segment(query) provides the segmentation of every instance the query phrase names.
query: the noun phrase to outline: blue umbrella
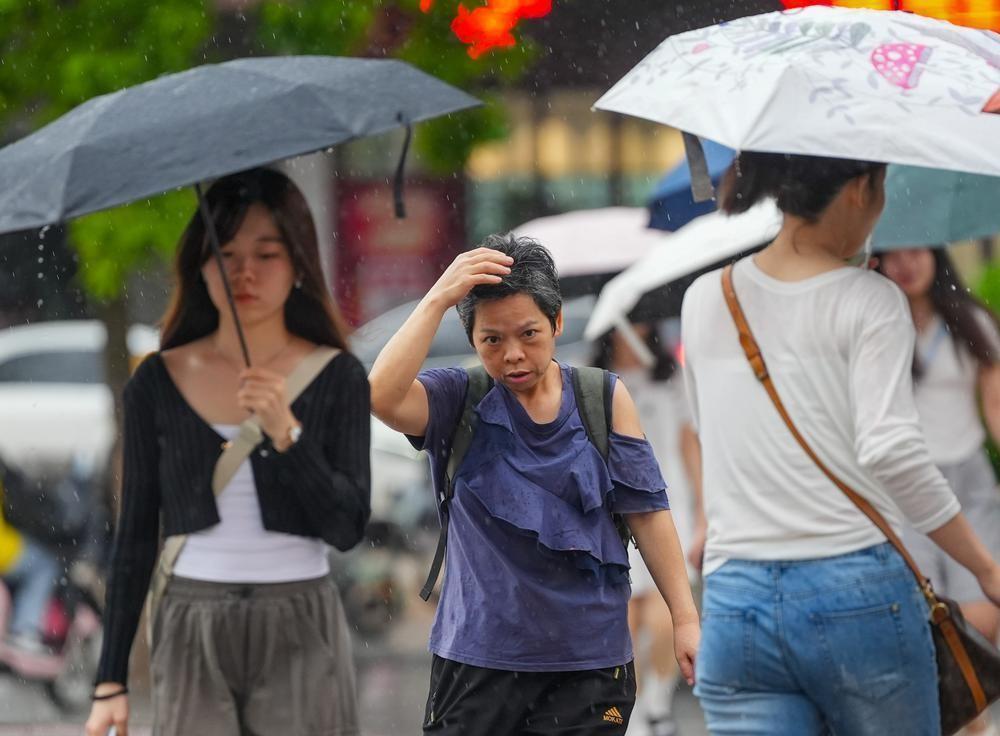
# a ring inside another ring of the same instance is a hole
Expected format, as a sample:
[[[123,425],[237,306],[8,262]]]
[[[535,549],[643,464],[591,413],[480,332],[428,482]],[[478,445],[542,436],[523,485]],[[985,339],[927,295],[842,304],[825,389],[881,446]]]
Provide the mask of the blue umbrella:
[[[886,183],[886,207],[873,234],[873,245],[878,250],[946,244],[955,241],[992,236],[1000,231],[1000,177],[954,172],[946,172],[918,167],[893,165],[889,167]]]
[[[715,201],[695,202],[691,189],[691,178],[687,158],[665,175],[658,184],[648,204],[650,215],[649,227],[669,231],[676,231],[695,218],[715,210]],[[735,154],[732,149],[709,140],[703,140],[703,147],[710,177],[714,185],[718,185],[719,181],[731,163]]]

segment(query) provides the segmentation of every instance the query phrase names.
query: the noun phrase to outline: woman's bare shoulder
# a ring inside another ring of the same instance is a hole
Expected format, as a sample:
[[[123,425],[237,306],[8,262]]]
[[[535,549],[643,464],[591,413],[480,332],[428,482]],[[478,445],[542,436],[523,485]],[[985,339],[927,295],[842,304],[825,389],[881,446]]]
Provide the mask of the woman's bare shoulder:
[[[160,355],[169,373],[176,378],[190,374],[204,367],[211,357],[211,347],[208,336],[176,347],[161,351]]]
[[[289,354],[298,359],[304,358],[313,352],[319,345],[305,338],[298,336],[293,336],[292,341],[289,347]]]

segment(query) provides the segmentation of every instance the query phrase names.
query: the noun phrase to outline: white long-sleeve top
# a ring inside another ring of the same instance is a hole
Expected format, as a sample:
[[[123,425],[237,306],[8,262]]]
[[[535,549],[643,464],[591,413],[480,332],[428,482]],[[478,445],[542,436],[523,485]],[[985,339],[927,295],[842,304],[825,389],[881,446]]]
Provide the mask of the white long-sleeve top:
[[[734,286],[781,398],[801,433],[829,468],[875,506],[897,530],[901,514],[920,532],[938,529],[960,510],[958,501],[930,459],[914,405],[911,370],[915,331],[903,296],[891,282],[876,273],[847,267],[798,282],[783,282],[768,276],[748,257],[734,268]],[[702,444],[705,510],[709,522],[704,571],[707,575],[729,559],[794,560],[840,555],[886,541],[880,531],[824,476],[795,441],[747,363],[723,295],[719,271],[698,278],[685,295],[682,317],[686,383],[693,418]]]

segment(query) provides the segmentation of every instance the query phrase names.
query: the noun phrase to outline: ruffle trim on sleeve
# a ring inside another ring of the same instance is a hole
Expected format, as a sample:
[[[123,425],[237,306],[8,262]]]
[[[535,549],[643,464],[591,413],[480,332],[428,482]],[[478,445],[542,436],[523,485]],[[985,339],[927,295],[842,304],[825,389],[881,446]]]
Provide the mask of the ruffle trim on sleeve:
[[[638,512],[669,508],[665,493],[667,486],[654,455],[650,444],[647,440],[611,433],[609,444],[608,472],[614,489],[609,500],[608,505],[611,511]]]
[[[531,480],[541,469],[512,451],[516,442],[508,412],[496,387],[483,399],[478,408],[480,422],[476,438],[456,478],[456,494],[467,492],[474,496],[490,516],[537,540],[539,546],[552,553],[570,555],[580,569],[592,574],[596,581],[617,585],[628,581],[628,555],[607,508],[607,500],[616,489],[607,465],[596,449],[584,436],[574,443],[575,456],[570,460],[562,458],[559,464],[567,468],[549,488],[541,486]]]

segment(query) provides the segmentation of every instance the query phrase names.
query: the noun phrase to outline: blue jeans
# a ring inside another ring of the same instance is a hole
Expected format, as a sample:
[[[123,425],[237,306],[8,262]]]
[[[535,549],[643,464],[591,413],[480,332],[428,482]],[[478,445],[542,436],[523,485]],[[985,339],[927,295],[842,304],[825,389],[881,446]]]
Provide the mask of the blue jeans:
[[[57,558],[45,548],[31,538],[24,536],[22,551],[11,571],[4,576],[6,581],[16,586],[13,604],[13,615],[9,629],[11,634],[28,636],[37,635],[42,631],[43,619],[54,591],[61,571]]]
[[[842,556],[793,562],[731,560],[705,578],[702,640],[697,662],[697,694],[712,736],[735,734],[743,736],[884,736],[895,733],[910,736],[940,736],[936,663],[925,601],[904,561],[887,543]]]

